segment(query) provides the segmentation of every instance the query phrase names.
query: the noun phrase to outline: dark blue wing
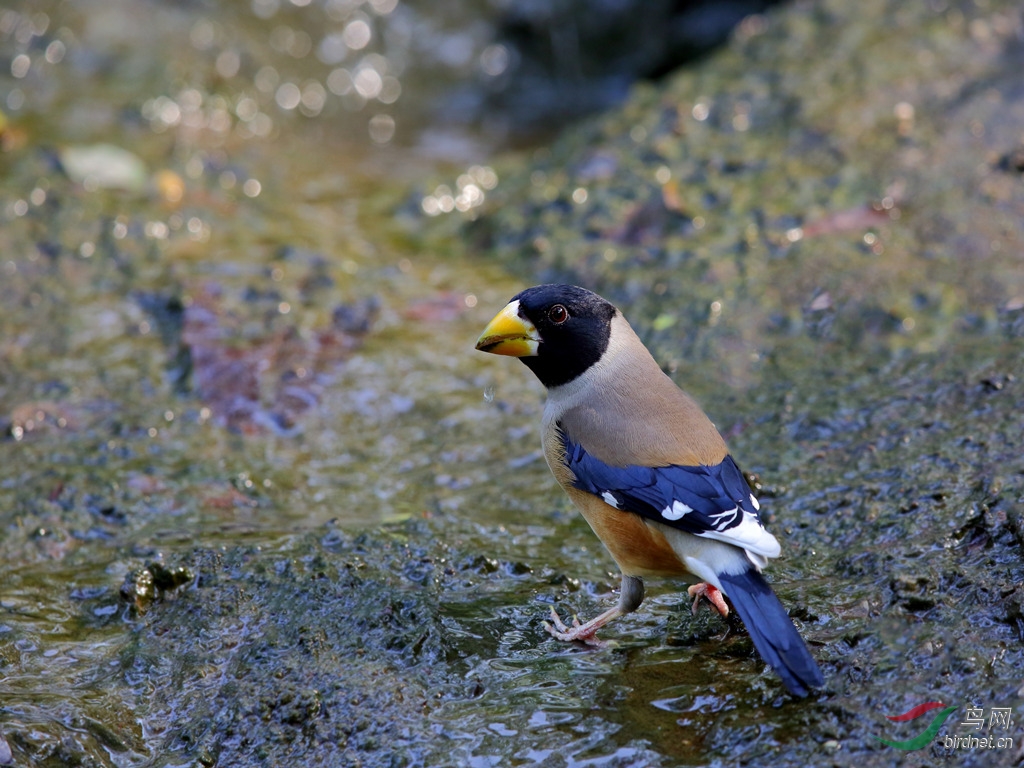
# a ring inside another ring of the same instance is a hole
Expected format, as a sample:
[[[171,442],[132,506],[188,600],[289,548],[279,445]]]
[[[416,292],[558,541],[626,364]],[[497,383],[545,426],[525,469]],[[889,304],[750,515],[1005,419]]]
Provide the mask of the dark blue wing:
[[[598,496],[617,509],[628,511],[695,535],[721,540],[769,557],[778,556],[778,544],[759,522],[757,502],[741,472],[730,455],[717,465],[647,467],[635,465],[616,467],[600,461],[562,432],[566,465],[575,478],[574,487]]]

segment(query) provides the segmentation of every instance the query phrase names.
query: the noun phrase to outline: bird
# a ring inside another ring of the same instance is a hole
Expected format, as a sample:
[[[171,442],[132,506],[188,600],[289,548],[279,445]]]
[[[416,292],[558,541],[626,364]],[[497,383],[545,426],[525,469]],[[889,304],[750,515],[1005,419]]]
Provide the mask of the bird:
[[[776,672],[789,693],[800,698],[825,685],[822,673],[782,604],[761,572],[770,559],[780,556],[780,542],[762,525],[759,503],[717,429],[698,404],[664,372],[618,308],[597,294],[575,285],[544,284],[520,292],[488,323],[475,344],[478,351],[519,358],[535,375],[548,392],[542,419],[542,448],[550,471],[617,563],[622,575],[619,602],[590,621],[566,625],[552,605],[546,630],[557,639],[601,646],[597,631],[615,619],[641,607],[645,577],[672,577],[687,580],[695,614],[703,598],[724,617],[729,614],[728,597],[764,661]]]

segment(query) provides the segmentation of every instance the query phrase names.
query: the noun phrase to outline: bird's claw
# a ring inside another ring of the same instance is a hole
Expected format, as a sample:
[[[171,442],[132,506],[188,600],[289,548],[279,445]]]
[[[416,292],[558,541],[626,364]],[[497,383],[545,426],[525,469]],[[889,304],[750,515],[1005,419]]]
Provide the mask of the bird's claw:
[[[695,598],[691,609],[694,616],[698,611],[702,597],[706,599],[712,608],[714,609],[724,618],[728,617],[729,613],[729,609],[720,590],[712,585],[705,583],[699,583],[689,587],[687,591],[690,596]]]
[[[550,608],[550,616],[551,622],[545,621],[543,623],[547,631],[556,637],[560,633],[565,633],[569,631],[569,629],[563,622],[560,616],[552,605]]]
[[[556,639],[566,642],[578,641],[593,647],[601,647],[606,644],[596,636],[596,627],[590,627],[580,622],[578,616],[573,616],[572,627],[567,626],[563,621],[553,606],[550,609],[551,622],[545,621],[543,623],[545,629]]]

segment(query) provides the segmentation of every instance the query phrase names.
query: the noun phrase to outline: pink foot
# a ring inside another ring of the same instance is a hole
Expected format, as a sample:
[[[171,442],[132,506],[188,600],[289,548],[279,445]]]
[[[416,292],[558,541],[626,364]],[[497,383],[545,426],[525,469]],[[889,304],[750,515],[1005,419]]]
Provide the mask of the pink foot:
[[[704,583],[699,583],[689,587],[687,591],[690,596],[695,598],[692,607],[692,613],[696,614],[698,610],[702,597],[707,599],[711,606],[718,611],[723,618],[728,616],[729,609],[720,590],[710,584]]]
[[[593,647],[603,647],[607,644],[596,636],[597,630],[622,613],[618,607],[609,610],[594,619],[583,624],[574,615],[572,627],[566,626],[552,606],[551,611],[551,623],[544,621],[544,627],[554,638],[567,642],[578,641]]]

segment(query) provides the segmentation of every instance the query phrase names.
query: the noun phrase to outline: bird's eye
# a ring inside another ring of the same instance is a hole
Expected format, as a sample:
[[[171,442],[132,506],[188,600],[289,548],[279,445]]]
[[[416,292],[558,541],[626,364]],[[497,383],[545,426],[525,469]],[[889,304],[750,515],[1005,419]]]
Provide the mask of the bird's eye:
[[[548,319],[554,324],[559,325],[565,322],[569,318],[569,314],[566,308],[562,305],[556,304],[549,309],[547,315]]]

